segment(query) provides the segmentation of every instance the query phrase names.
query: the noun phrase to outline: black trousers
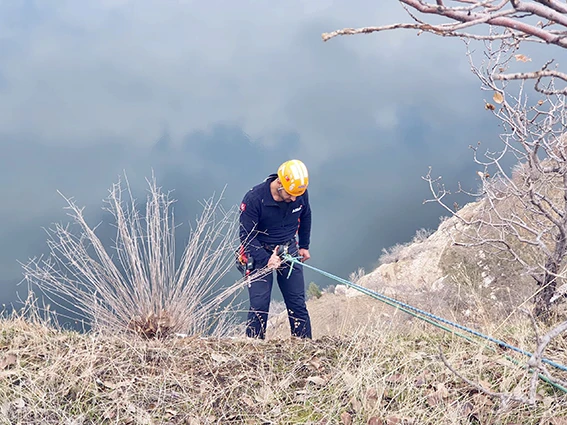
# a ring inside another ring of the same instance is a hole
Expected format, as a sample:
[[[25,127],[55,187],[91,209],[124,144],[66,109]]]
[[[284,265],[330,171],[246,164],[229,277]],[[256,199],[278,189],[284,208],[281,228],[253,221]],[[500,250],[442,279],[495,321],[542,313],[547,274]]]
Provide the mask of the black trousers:
[[[291,274],[288,279],[290,265],[283,262],[281,267],[275,271],[277,283],[282,293],[287,310],[290,327],[291,335],[302,338],[312,338],[311,324],[309,314],[306,307],[305,286],[303,271],[303,266],[299,264],[294,264]],[[249,294],[250,306],[247,320],[246,335],[250,337],[264,339],[265,335],[274,278],[273,273],[256,280],[252,281],[248,289]],[[289,245],[289,254],[297,257],[297,245]],[[256,264],[255,267],[259,269],[267,264]]]

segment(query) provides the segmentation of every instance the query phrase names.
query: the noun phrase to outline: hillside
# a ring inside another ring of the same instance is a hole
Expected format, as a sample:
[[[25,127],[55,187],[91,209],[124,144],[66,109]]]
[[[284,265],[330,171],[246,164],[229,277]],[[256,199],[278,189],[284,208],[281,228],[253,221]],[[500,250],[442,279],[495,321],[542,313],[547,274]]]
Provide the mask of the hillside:
[[[516,424],[567,425],[567,389],[533,378],[525,367],[528,357],[494,346],[468,340],[425,323],[340,284],[307,302],[313,322],[313,341],[290,339],[286,313],[271,318],[266,342],[241,338],[182,337],[174,336],[164,340],[146,340],[117,332],[110,334],[79,334],[39,320],[33,313],[0,318],[0,424],[298,424],[369,424],[378,425],[413,424]],[[452,243],[460,224],[450,217],[432,234],[419,231],[411,242],[386,250],[376,270],[351,276],[358,284],[509,342],[522,350],[533,351],[537,342],[530,318],[516,307],[526,304],[534,285],[510,265],[484,251],[455,247]],[[557,337],[545,351],[545,357],[564,364],[567,340]],[[567,383],[567,373],[549,370],[557,383]],[[478,204],[470,204],[461,209],[463,214],[477,214]]]
[[[443,220],[435,232],[418,231],[412,241],[392,247],[382,254],[380,266],[368,273],[353,273],[350,279],[355,283],[434,314],[469,326],[483,327],[488,323],[499,323],[503,325],[520,306],[529,307],[529,300],[536,288],[534,280],[522,274],[518,266],[513,263],[506,263],[481,248],[471,249],[455,246],[452,241],[463,227],[458,218],[452,217]],[[369,324],[394,324],[397,328],[413,318],[344,285],[333,285],[330,292],[326,290],[321,297],[310,299],[308,305],[312,318],[314,335],[348,335],[361,326]],[[286,337],[289,332],[285,312],[271,319],[269,335],[278,338]],[[476,202],[465,205],[460,212],[465,218],[479,213],[480,203]]]
[[[163,341],[148,341],[117,335],[88,335],[54,329],[48,326],[16,318],[0,320],[0,423],[5,424],[295,424],[460,424],[511,423],[562,425],[567,414],[567,397],[546,384],[539,384],[536,407],[526,409],[513,402],[503,403],[497,398],[490,397],[455,376],[439,359],[439,348],[443,351],[449,363],[465,376],[480,382],[482,386],[491,391],[514,391],[519,396],[529,388],[529,375],[498,353],[486,350],[457,338],[415,325],[403,332],[381,328],[363,328],[348,337],[323,337],[313,341],[289,340],[252,341],[238,338],[234,339],[182,338]],[[521,346],[530,346],[528,332],[515,332]]]

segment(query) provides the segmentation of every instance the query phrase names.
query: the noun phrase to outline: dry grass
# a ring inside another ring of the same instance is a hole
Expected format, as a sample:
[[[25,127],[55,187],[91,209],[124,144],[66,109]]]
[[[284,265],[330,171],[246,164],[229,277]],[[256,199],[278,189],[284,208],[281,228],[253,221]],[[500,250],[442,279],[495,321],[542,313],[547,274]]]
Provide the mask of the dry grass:
[[[233,325],[236,314],[231,302],[245,284],[244,279],[230,284],[221,281],[234,266],[234,253],[240,242],[238,236],[238,210],[234,206],[226,212],[221,205],[221,197],[207,199],[202,204],[202,212],[190,229],[188,240],[180,254],[176,252],[176,225],[173,212],[174,201],[158,185],[154,176],[149,183],[144,209],[138,206],[127,180],[125,186],[120,180],[110,188],[105,209],[111,214],[115,235],[113,243],[105,243],[99,236],[98,227],[88,223],[83,210],[71,199],[66,199],[71,225],[56,224],[49,234],[48,245],[51,251],[48,258],[33,259],[23,266],[25,276],[33,293],[38,289],[62,312],[83,319],[96,330],[129,330],[149,338],[161,338],[176,333],[193,335],[208,333],[220,336]]]
[[[324,337],[318,340],[276,339],[265,341],[195,337],[148,340],[126,335],[84,334],[57,329],[39,321],[13,317],[0,320],[0,424],[179,424],[238,423],[261,424],[484,424],[491,423],[554,424],[553,418],[567,416],[567,397],[540,380],[537,405],[531,408],[512,404],[503,407],[498,399],[488,397],[452,374],[439,359],[439,347],[443,350],[448,362],[468,378],[494,391],[527,391],[530,374],[498,354],[418,323],[393,332],[379,327],[365,328],[348,337]],[[531,345],[529,327],[513,329],[518,346],[528,349]],[[566,343],[556,341],[552,350],[559,353],[567,348]]]

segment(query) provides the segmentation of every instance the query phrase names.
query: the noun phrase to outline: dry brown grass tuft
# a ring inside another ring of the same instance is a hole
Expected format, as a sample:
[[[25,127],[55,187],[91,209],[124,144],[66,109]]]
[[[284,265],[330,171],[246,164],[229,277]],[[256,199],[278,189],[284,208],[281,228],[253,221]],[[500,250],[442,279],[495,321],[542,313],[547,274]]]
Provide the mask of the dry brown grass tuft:
[[[33,322],[18,317],[0,320],[0,424],[224,424],[228,423],[265,424],[472,424],[499,423],[552,424],[552,418],[567,416],[567,397],[543,382],[538,382],[538,402],[533,408],[511,404],[503,406],[499,399],[489,397],[455,376],[440,361],[438,351],[440,347],[450,364],[466,377],[493,391],[523,391],[530,376],[525,370],[495,353],[445,333],[437,332],[419,323],[395,332],[376,327],[362,328],[350,337],[324,337],[318,340],[278,339],[266,341],[194,337],[147,340],[126,335],[84,334],[56,329],[37,321]],[[527,327],[513,329],[517,345],[528,349],[531,342]],[[553,349],[557,355],[567,347],[557,342]]]
[[[203,202],[201,215],[191,227],[189,237],[180,254],[176,252],[175,230],[177,226],[173,214],[173,200],[158,187],[155,177],[148,181],[148,190],[144,209],[139,208],[126,179],[125,187],[120,180],[110,188],[105,208],[112,216],[116,234],[112,243],[105,243],[99,237],[97,227],[87,223],[83,210],[71,199],[66,199],[72,225],[56,224],[50,232],[48,243],[50,254],[48,258],[34,259],[23,266],[25,277],[33,292],[38,288],[58,309],[59,313],[70,312],[71,316],[80,317],[96,330],[121,331],[132,331],[148,338],[164,338],[174,333],[223,335],[235,319],[235,310],[230,303],[244,286],[244,279],[228,284],[221,281],[234,266],[234,253],[239,243],[238,232],[238,210],[234,206],[226,212],[221,205],[221,199],[209,198]]]
[[[134,317],[127,327],[136,333],[150,339],[155,338],[161,338],[169,336],[172,333],[171,318],[167,311],[161,311],[157,314],[152,312],[144,317],[138,316]]]

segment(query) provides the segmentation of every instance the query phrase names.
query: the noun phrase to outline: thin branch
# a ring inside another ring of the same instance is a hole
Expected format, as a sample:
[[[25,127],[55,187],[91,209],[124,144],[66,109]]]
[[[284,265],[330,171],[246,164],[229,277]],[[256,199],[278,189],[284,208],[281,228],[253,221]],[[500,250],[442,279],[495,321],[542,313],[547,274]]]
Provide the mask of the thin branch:
[[[549,77],[558,78],[566,82],[567,82],[567,73],[559,72],[561,71],[541,69],[542,70],[531,72],[512,73],[506,74],[494,74],[493,79],[501,81],[524,80],[534,79],[537,80],[535,90],[546,95],[567,95],[567,87],[560,89],[555,89],[549,90],[541,87],[540,84],[542,78]]]
[[[531,358],[528,364],[535,367],[541,362],[541,358],[543,357],[543,353],[548,344],[555,338],[567,330],[567,321],[564,321],[552,329],[546,334],[539,338],[538,345]]]
[[[371,34],[369,33],[388,31],[398,29],[408,29],[431,33],[446,37],[450,37],[472,39],[482,41],[498,40],[511,38],[511,34],[507,33],[490,35],[481,35],[459,32],[448,27],[437,26],[424,23],[420,24],[408,23],[398,23],[384,26],[376,26],[356,28],[346,28],[322,34],[322,40],[325,42],[338,36],[348,35]],[[531,40],[526,38],[526,41],[542,43],[545,41],[539,40]]]
[[[474,388],[478,391],[487,395],[491,397],[500,399],[503,407],[508,405],[509,401],[513,401],[525,404],[533,404],[531,400],[525,397],[518,396],[512,393],[508,392],[504,393],[500,392],[495,392],[488,389],[465,377],[454,369],[449,363],[443,353],[441,347],[439,347],[439,354],[440,358],[446,367],[456,376],[469,385]]]
[[[539,70],[541,71],[529,72],[514,73],[506,74],[498,74],[494,75],[494,79],[502,81],[519,80],[534,79],[539,79],[543,77],[554,77],[559,78],[567,82],[567,73],[565,73],[553,70]]]

